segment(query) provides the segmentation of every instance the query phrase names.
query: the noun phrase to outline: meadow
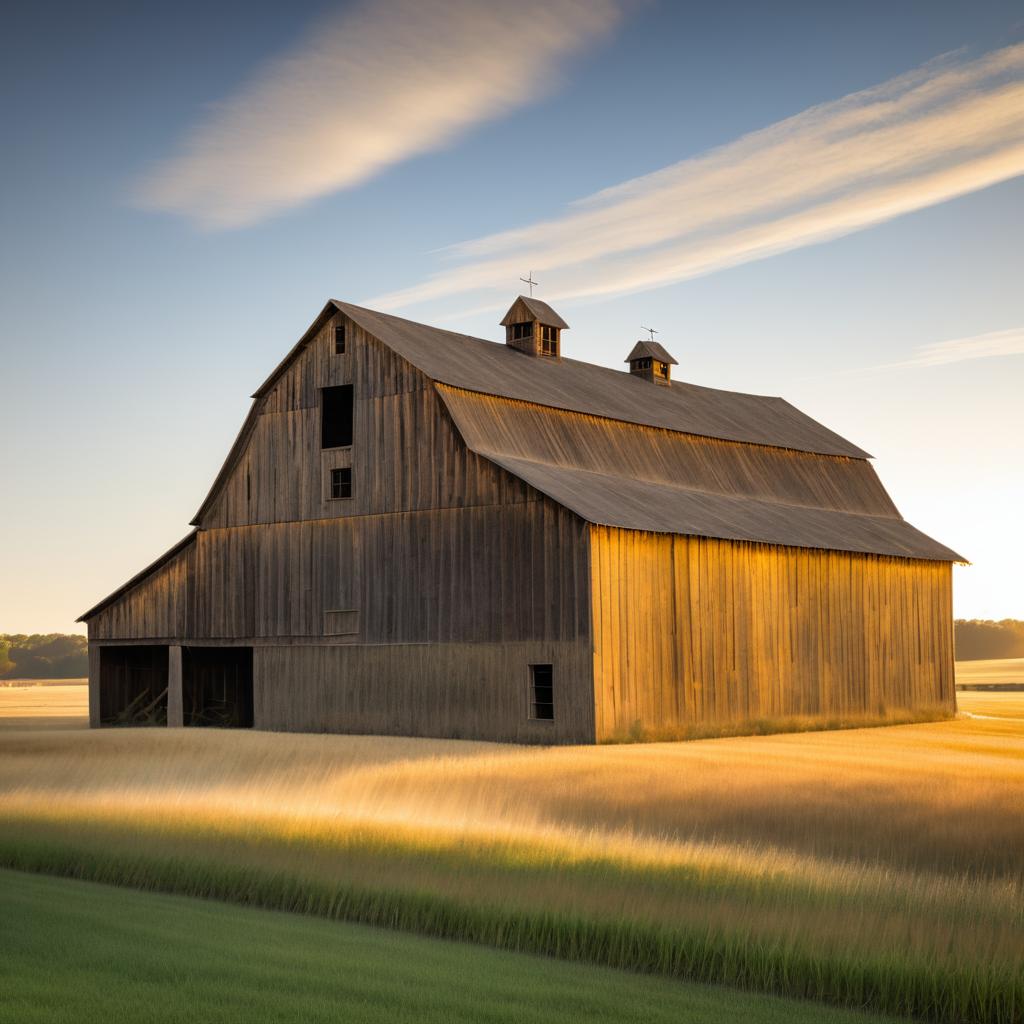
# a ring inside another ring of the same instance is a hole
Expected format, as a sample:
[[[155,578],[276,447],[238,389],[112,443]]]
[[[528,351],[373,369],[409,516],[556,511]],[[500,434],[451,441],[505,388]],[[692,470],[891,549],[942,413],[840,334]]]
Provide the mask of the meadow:
[[[1017,686],[1024,690],[1024,658],[1010,658],[1006,659],[989,659],[956,663],[956,679],[958,685],[971,687],[980,685]]]
[[[978,716],[943,722],[846,731],[593,748],[526,748],[473,742],[184,730],[103,730],[68,729],[66,715],[22,714],[20,727],[0,729],[0,865],[154,890],[210,897],[604,965],[922,1019],[1008,1023],[1024,1017],[1024,693],[960,693],[961,708]]]
[[[698,1019],[703,1024],[821,1024],[822,1012],[812,1004],[755,995],[407,935],[387,930],[74,881],[0,871],[0,1024],[48,1024],[56,1019],[86,1024],[139,1020],[142,1006],[147,1024],[173,1024],[200,1019],[206,1024],[272,1020],[279,1024],[358,1020],[362,1024],[559,1024],[615,1021],[624,1024],[658,1024]],[[827,1014],[828,1024],[886,1024],[886,1018],[839,1011]]]

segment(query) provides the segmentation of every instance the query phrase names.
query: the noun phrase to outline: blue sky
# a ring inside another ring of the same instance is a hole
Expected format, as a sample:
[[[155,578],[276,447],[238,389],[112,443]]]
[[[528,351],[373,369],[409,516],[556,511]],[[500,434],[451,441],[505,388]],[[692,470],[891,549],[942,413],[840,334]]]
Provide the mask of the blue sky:
[[[1024,299],[1019,238],[1024,237],[1024,104],[1020,100],[1024,22],[1018,4],[684,4],[562,0],[545,4],[381,0],[357,5],[51,5],[15,10],[0,41],[4,144],[0,214],[3,483],[0,492],[0,631],[65,631],[82,611],[183,535],[244,417],[249,395],[330,297],[383,304],[404,315],[497,340],[497,321],[529,269],[570,325],[565,354],[617,366],[647,323],[681,363],[676,375],[700,384],[781,395],[876,455],[876,467],[907,519],[973,559],[954,575],[958,616],[1023,617],[1024,541],[1017,521],[1024,503]],[[877,119],[877,134],[864,133],[864,113]]]

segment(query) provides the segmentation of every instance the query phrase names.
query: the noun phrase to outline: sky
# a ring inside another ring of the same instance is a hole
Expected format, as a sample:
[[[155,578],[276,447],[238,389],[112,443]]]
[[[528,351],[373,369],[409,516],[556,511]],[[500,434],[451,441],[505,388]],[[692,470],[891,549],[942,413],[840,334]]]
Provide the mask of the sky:
[[[712,387],[782,396],[875,456],[875,467],[906,519],[971,560],[954,571],[954,609],[959,618],[1024,618],[1024,260],[1024,16],[1017,2],[690,4],[636,0],[372,0],[359,4],[183,3],[172,5],[35,3],[9,11],[0,43],[0,109],[5,136],[0,163],[0,632],[82,631],[74,619],[184,535],[244,418],[251,394],[332,296],[498,341],[498,322],[529,272],[570,327],[562,353],[617,368],[647,324],[679,362],[675,377]]]

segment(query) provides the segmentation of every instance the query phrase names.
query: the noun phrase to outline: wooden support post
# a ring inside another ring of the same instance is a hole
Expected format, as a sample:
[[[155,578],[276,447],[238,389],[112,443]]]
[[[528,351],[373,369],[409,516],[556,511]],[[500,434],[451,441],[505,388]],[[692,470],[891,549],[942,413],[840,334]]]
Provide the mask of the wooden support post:
[[[97,728],[101,725],[100,712],[100,647],[94,643],[90,643],[88,650],[88,687],[89,709],[89,723],[91,728]]]
[[[182,671],[182,647],[178,645],[173,645],[168,647],[168,686],[167,723],[169,727],[182,727],[184,722]]]

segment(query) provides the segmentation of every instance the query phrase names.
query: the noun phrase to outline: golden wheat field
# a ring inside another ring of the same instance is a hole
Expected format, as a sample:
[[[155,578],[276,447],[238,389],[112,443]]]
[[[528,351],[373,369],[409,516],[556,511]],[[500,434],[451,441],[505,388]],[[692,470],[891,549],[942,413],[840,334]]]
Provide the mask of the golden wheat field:
[[[905,971],[960,972],[967,988],[1008,993],[995,1013],[976,1006],[963,1019],[1009,1020],[1020,994],[1024,941],[1024,693],[960,693],[961,717],[953,721],[883,728],[626,746],[530,748],[460,741],[190,730],[68,728],[69,710],[84,687],[0,691],[0,809],[1,846],[8,863],[25,866],[18,851],[46,850],[44,869],[75,873],[75,864],[115,857],[137,885],[160,863],[191,864],[198,879],[220,867],[337,890],[426,895],[458,906],[498,908],[668,932],[683,929],[764,950],[847,963],[895,964]]]

